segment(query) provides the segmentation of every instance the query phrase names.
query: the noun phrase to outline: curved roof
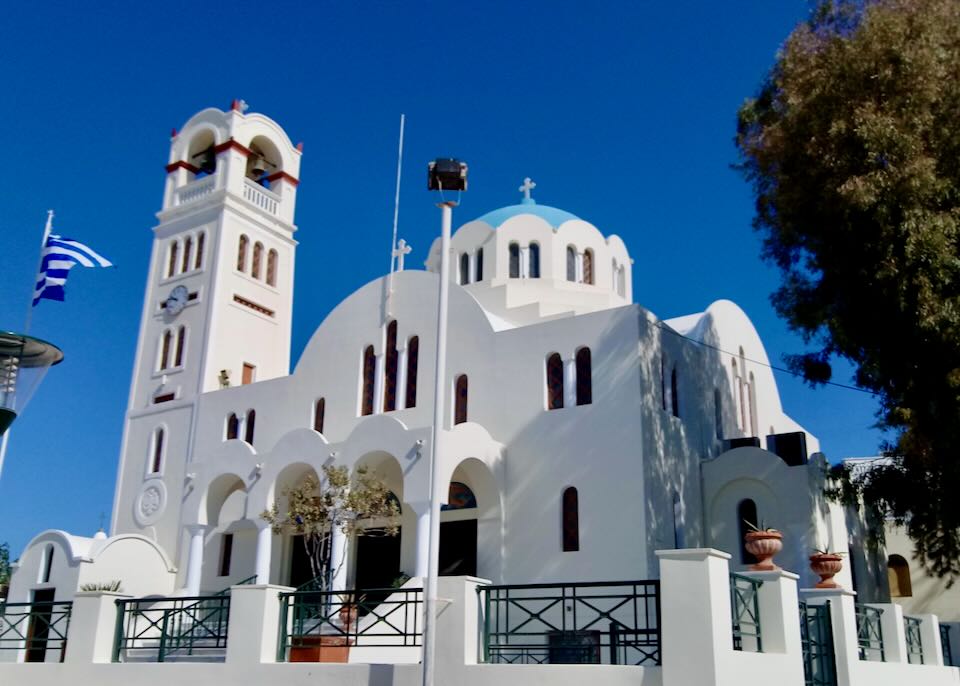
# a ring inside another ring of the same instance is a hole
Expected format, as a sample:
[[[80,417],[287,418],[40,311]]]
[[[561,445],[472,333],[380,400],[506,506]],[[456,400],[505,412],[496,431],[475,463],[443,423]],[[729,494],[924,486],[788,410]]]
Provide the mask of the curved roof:
[[[529,214],[542,218],[555,228],[567,221],[579,219],[578,217],[564,210],[544,205],[539,205],[532,199],[525,199],[519,204],[503,207],[492,211],[478,218],[478,221],[482,221],[495,228],[499,226],[507,220],[518,215]]]

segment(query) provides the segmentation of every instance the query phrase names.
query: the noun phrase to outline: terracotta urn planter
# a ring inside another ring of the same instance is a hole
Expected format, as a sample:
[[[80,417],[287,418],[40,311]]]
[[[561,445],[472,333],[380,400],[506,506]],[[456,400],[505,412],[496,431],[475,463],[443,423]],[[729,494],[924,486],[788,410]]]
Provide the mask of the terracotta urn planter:
[[[781,569],[771,559],[782,550],[783,545],[781,532],[774,530],[763,530],[761,531],[751,531],[746,534],[744,545],[747,551],[756,558],[757,562],[749,567],[753,571],[773,571]]]
[[[812,571],[816,574],[821,577],[820,581],[816,584],[815,588],[840,588],[839,584],[832,578],[842,570],[842,556],[832,553],[817,553],[810,556],[810,566]]]

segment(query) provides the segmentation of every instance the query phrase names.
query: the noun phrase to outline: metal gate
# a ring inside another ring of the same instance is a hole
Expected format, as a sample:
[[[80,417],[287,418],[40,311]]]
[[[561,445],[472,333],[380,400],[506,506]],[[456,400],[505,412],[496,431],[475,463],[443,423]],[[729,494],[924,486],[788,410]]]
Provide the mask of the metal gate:
[[[809,605],[800,601],[799,607],[802,648],[803,652],[805,684],[809,686],[836,686],[837,682],[830,608],[829,604]]]

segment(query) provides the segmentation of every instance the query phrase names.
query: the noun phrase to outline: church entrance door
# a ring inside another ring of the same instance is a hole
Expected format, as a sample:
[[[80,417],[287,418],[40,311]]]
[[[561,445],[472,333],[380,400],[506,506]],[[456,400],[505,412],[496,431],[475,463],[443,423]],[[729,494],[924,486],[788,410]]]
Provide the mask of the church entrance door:
[[[401,530],[398,528],[397,534],[393,536],[379,534],[373,530],[368,531],[368,535],[361,535],[356,538],[355,588],[364,593],[363,605],[360,610],[360,614],[366,614],[370,609],[389,596],[390,591],[382,591],[371,593],[366,589],[389,589],[400,574],[401,548]]]
[[[477,576],[477,519],[467,519],[465,520],[440,522],[439,576],[457,576],[462,575]]]
[[[27,647],[25,662],[44,662],[46,658],[47,647],[53,608],[52,604],[55,599],[55,589],[44,589],[34,591],[26,643]]]

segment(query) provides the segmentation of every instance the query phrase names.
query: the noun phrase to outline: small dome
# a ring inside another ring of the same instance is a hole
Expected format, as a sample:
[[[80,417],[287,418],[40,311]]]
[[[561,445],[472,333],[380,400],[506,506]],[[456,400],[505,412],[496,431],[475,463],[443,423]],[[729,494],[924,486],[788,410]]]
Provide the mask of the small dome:
[[[566,221],[579,219],[578,217],[566,211],[551,206],[539,205],[532,199],[525,199],[519,204],[508,206],[494,210],[482,216],[478,220],[486,223],[496,229],[507,220],[513,217],[526,214],[537,216],[548,222],[553,228],[557,228]]]
[[[99,529],[94,535],[93,538],[96,540],[106,540],[107,536],[103,529]]]

